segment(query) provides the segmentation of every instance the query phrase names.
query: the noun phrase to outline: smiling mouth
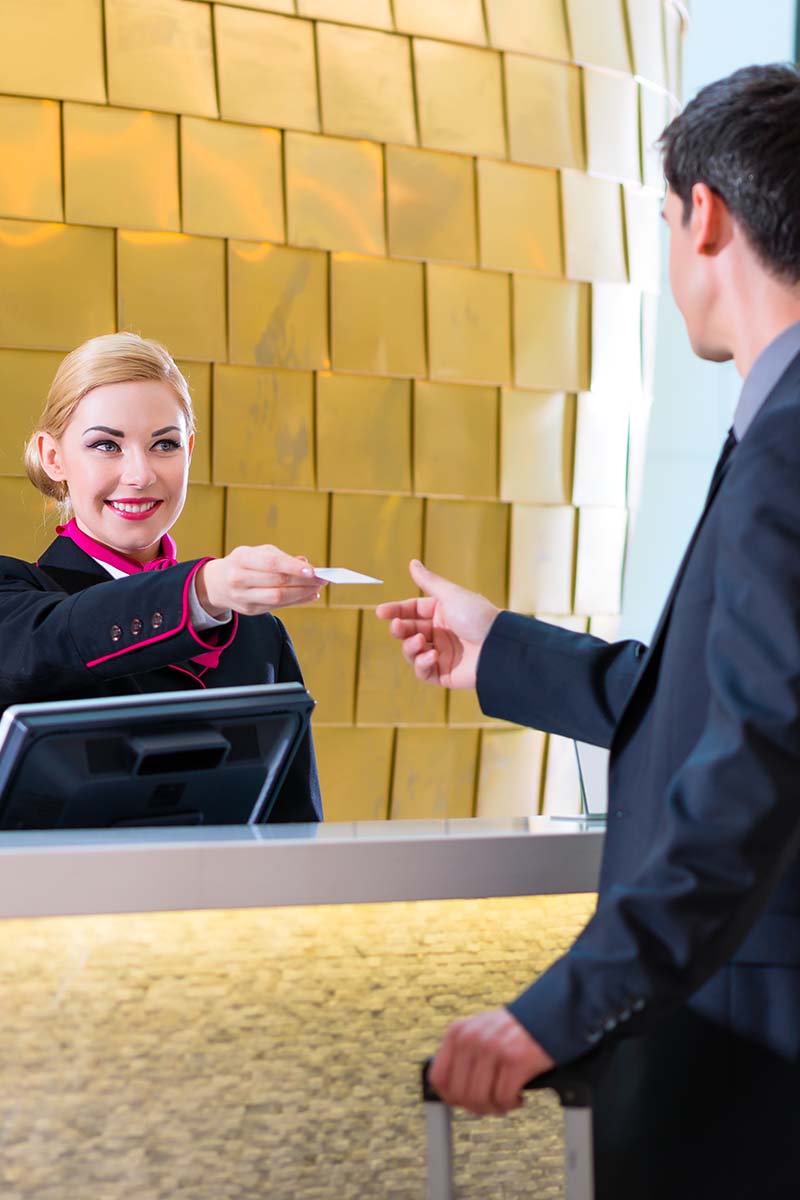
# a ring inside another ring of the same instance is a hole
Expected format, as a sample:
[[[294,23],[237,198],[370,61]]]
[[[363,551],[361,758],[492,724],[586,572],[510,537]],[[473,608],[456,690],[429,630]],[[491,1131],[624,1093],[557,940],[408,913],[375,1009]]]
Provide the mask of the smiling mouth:
[[[120,514],[128,516],[146,516],[153,512],[162,504],[162,500],[148,499],[139,501],[120,501],[108,500],[105,502],[111,509]]]

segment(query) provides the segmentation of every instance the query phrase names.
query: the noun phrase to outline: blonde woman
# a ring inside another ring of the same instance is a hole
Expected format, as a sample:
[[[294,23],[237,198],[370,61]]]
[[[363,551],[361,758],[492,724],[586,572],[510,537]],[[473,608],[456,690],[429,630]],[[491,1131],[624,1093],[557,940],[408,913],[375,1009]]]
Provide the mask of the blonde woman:
[[[25,463],[30,480],[44,495],[60,502],[66,520],[36,564],[0,556],[0,711],[12,703],[303,680],[288,634],[272,610],[316,600],[323,585],[306,559],[292,556],[270,545],[236,547],[228,556],[181,562],[169,531],[184,507],[195,431],[191,399],[184,377],[164,347],[130,333],[93,338],[66,356],[56,373],[38,427],[26,446]],[[272,814],[274,820],[297,821],[322,819],[314,750],[309,733],[293,763]]]

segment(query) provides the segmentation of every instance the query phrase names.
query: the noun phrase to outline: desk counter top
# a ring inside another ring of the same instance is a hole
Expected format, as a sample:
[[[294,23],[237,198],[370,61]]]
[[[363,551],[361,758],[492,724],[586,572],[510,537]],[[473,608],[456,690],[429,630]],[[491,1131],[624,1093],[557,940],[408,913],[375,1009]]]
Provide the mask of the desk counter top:
[[[587,892],[596,888],[603,837],[602,827],[544,817],[497,820],[471,819],[258,826],[19,832],[0,833],[0,918],[80,914],[425,900]]]

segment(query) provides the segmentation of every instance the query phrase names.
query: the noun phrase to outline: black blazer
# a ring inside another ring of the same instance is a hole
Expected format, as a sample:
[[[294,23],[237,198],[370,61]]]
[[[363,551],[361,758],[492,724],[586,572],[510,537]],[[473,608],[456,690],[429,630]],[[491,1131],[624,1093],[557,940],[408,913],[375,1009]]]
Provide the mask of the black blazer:
[[[478,685],[482,708],[489,714],[610,748],[609,818],[596,914],[570,950],[508,1007],[559,1062],[576,1058],[597,1047],[618,1045],[627,1068],[601,1106],[624,1114],[625,1131],[606,1129],[606,1149],[617,1166],[616,1196],[790,1196],[800,1187],[800,592],[800,355],[772,391],[713,487],[649,649],[632,641],[612,645],[505,612],[497,619],[480,657]],[[694,1161],[690,1175],[680,1176],[698,1096],[700,1120],[728,1139],[725,1174],[711,1134],[706,1135],[707,1176]],[[618,1176],[640,1169],[629,1193]]]
[[[70,539],[58,536],[34,565],[0,555],[0,711],[15,703],[200,688],[303,680],[289,636],[281,622],[271,615],[239,617],[235,639],[221,655],[218,667],[205,670],[190,660],[207,649],[189,629],[187,598],[190,581],[202,560],[183,563],[166,570],[140,573],[116,580]],[[320,791],[311,733],[299,747],[270,818],[278,822],[322,820]],[[230,625],[220,631],[230,637]]]

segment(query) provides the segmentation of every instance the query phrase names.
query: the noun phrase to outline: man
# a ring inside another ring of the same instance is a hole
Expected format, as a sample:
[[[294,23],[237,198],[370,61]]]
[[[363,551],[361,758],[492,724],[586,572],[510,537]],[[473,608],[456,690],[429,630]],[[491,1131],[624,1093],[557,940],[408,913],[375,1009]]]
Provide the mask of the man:
[[[452,1025],[436,1057],[431,1080],[445,1099],[479,1113],[504,1113],[519,1105],[522,1082],[553,1066],[608,1047],[608,1064],[595,1095],[596,1179],[601,1200],[779,1200],[800,1194],[800,283],[800,74],[791,66],[750,67],[702,90],[662,135],[668,189],[663,214],[671,228],[670,282],[697,355],[718,362],[734,359],[745,385],[704,508],[649,649],[633,641],[612,645],[506,612],[413,563],[412,576],[426,597],[380,607],[418,677],[447,687],[477,687],[482,709],[489,714],[610,748],[609,819],[596,913],[569,951],[508,1006]]]

